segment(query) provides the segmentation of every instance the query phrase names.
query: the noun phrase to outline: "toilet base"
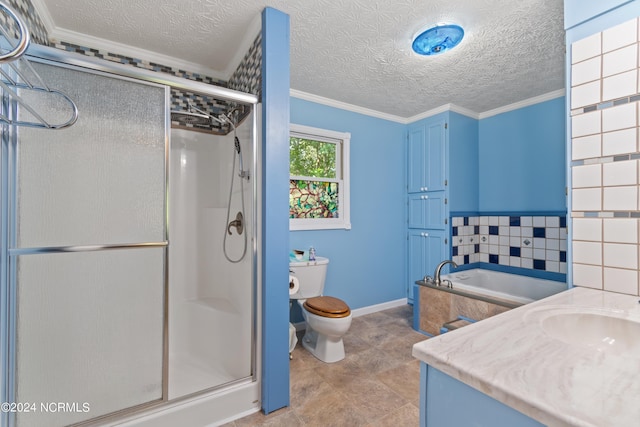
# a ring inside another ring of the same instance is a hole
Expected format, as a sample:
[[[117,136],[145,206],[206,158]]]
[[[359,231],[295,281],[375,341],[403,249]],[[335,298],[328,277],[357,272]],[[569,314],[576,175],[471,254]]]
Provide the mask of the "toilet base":
[[[306,349],[319,360],[326,363],[333,363],[344,359],[345,355],[344,346],[342,337],[334,337],[321,334],[314,330],[307,324],[307,328],[304,336],[302,339],[302,346]]]

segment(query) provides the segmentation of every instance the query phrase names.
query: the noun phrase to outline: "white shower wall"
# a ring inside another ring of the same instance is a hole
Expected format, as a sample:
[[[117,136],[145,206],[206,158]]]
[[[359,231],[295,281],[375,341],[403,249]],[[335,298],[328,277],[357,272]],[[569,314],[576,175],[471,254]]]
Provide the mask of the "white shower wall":
[[[224,136],[174,129],[171,134],[169,206],[169,398],[171,399],[214,387],[251,375],[253,279],[252,275],[253,195],[253,176],[244,180],[245,228],[247,235],[247,249],[243,259],[237,263],[228,262],[223,253],[223,241],[227,226],[227,206],[232,176],[234,153],[233,133]],[[245,171],[253,164],[252,151],[251,116],[238,129]],[[242,210],[241,203],[242,192],[238,175],[238,160],[236,155],[233,191],[229,221],[235,219],[237,212]],[[231,235],[227,235],[227,253],[231,259],[239,259],[243,251],[244,235],[239,235],[233,227]]]

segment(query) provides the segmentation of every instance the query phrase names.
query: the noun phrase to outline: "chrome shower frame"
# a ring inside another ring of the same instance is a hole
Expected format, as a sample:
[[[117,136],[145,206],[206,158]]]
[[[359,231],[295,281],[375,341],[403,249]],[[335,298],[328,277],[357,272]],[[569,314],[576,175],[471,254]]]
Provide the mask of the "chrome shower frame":
[[[79,425],[92,425],[98,422],[111,422],[176,404],[239,384],[258,381],[260,368],[258,356],[260,339],[257,328],[259,311],[258,264],[258,230],[259,200],[258,185],[254,179],[252,188],[253,201],[250,246],[252,272],[251,333],[251,375],[220,386],[200,391],[177,399],[168,400],[168,364],[169,360],[168,309],[169,214],[165,203],[164,221],[165,229],[164,242],[152,242],[134,245],[70,246],[66,247],[34,249],[33,253],[116,250],[126,247],[154,245],[165,248],[164,263],[163,378],[162,399],[89,420]],[[14,219],[16,194],[9,189],[16,162],[10,161],[18,154],[14,152],[17,142],[16,132],[10,132],[13,140],[9,140],[9,133],[3,128],[2,137],[0,175],[0,236],[14,236],[0,239],[0,313],[7,328],[0,328],[0,345],[9,349],[0,353],[0,401],[10,401],[15,395],[15,379],[13,375],[16,362],[15,325],[9,317],[16,309],[16,288],[15,261],[8,262],[12,256],[18,254],[11,239],[17,235]],[[258,166],[258,128],[257,124],[258,96],[135,67],[129,66],[43,46],[32,44],[26,56],[38,62],[65,67],[79,67],[88,72],[109,74],[123,78],[176,88],[249,106],[253,110],[252,133],[252,149],[254,153],[251,169],[255,177]],[[170,112],[168,107],[165,116],[166,137],[165,142],[165,202],[169,197]],[[0,113],[16,107],[5,98],[0,101]],[[12,427],[14,423],[8,414],[0,414],[0,424]],[[167,102],[170,94],[167,88]]]

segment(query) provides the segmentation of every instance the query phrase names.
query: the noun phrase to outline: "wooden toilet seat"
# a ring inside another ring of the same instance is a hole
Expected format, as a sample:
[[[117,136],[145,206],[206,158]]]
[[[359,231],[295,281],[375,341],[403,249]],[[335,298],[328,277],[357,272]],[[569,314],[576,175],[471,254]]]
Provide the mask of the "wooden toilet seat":
[[[343,301],[337,298],[329,296],[321,296],[307,299],[303,305],[306,310],[316,315],[329,318],[343,318],[349,316],[351,312],[349,306]]]

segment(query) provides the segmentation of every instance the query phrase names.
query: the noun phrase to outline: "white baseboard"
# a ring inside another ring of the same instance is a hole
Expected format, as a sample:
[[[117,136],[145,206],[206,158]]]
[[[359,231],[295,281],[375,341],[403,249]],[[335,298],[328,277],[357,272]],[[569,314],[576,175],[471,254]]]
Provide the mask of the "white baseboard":
[[[369,314],[401,306],[408,304],[408,299],[406,298],[396,300],[387,302],[373,305],[352,310],[351,312],[353,317],[358,317]],[[293,324],[297,331],[301,331],[305,329],[305,322],[301,321]]]
[[[408,304],[408,299],[406,298],[396,300],[387,302],[352,310],[352,316],[357,317],[393,308]]]

